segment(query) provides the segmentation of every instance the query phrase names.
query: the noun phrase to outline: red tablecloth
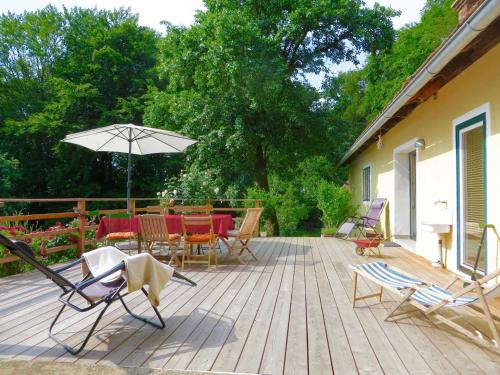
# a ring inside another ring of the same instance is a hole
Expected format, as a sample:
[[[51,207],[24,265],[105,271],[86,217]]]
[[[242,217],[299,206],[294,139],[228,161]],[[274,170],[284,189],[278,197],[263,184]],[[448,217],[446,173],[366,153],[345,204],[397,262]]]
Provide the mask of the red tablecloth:
[[[137,215],[131,221],[127,218],[114,218],[102,217],[100,221],[99,226],[96,232],[96,239],[100,239],[106,236],[107,234],[117,232],[130,232],[139,233],[139,225]],[[227,238],[228,236],[228,230],[234,229],[234,223],[230,214],[213,214],[212,217],[214,230],[219,236]],[[182,215],[165,215],[168,230],[170,234],[178,233],[182,234]],[[203,232],[208,230],[208,228],[187,228],[190,230]],[[188,215],[191,216],[200,216],[198,215]]]

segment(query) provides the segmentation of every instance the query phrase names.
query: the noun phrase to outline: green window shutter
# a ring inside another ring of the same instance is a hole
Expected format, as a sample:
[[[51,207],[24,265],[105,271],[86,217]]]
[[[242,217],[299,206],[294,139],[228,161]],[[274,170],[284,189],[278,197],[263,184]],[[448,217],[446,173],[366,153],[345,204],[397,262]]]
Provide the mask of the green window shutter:
[[[363,189],[362,191],[363,201],[370,201],[371,199],[371,168],[372,167],[368,166],[364,168],[363,167],[363,172],[362,177],[363,181]]]

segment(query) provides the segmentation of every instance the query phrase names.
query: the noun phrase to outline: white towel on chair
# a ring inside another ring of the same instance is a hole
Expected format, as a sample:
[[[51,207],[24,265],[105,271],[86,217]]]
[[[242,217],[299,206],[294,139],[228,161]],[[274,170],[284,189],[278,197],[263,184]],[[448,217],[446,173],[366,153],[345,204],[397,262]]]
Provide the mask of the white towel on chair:
[[[124,260],[128,256],[113,246],[107,246],[90,251],[82,254],[86,262],[82,264],[82,269],[85,276],[90,271],[93,276],[96,277],[106,272]],[[118,279],[122,275],[122,271],[118,271],[100,281],[107,282]]]
[[[148,285],[148,297],[153,306],[158,306],[160,303],[160,292],[173,275],[174,269],[167,265],[160,262],[148,253],[142,253],[131,256],[128,256],[124,259],[126,268],[128,291],[130,293],[141,289],[144,285]]]

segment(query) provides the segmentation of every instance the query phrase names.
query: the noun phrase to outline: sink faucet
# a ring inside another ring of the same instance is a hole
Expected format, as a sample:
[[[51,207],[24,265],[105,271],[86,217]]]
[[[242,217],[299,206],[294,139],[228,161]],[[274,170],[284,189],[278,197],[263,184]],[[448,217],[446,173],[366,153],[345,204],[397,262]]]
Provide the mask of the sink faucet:
[[[435,205],[442,204],[447,208],[447,201],[445,200],[436,200],[434,203]]]

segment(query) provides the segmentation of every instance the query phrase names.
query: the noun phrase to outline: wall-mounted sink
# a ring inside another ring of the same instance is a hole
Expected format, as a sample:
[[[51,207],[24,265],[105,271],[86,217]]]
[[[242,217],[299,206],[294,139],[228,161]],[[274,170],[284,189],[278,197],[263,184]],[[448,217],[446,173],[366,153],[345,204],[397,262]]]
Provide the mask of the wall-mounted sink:
[[[451,225],[449,224],[440,223],[426,222],[425,221],[421,223],[422,227],[422,231],[423,230],[427,232],[441,234],[449,233],[451,229]]]

